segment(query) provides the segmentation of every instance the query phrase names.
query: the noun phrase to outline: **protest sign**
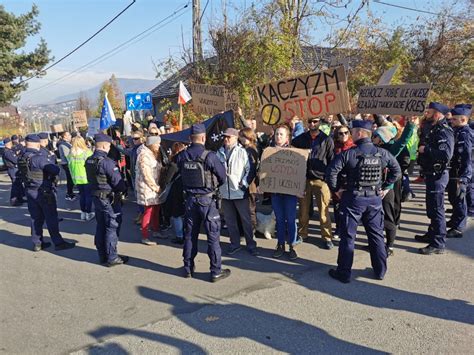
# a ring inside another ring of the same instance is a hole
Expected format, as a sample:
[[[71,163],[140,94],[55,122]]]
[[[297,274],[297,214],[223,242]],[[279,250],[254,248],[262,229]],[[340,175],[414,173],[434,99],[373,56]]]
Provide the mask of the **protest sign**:
[[[90,118],[88,121],[88,129],[87,136],[92,137],[96,134],[100,132],[100,118]]]
[[[384,72],[380,78],[377,84],[378,85],[390,85],[392,79],[399,67],[399,64],[396,64],[396,65],[389,69]]]
[[[386,114],[389,115],[422,115],[426,108],[425,104],[430,90],[431,84],[406,84],[404,85],[394,85],[368,86],[360,88],[357,106],[359,113]]]
[[[194,111],[199,114],[214,115],[221,112],[225,110],[225,86],[218,86],[199,84],[191,84],[192,103]]]
[[[272,126],[277,124],[288,123],[295,115],[303,119],[330,114],[334,114],[346,112],[350,110],[349,96],[347,88],[346,77],[344,67],[333,68],[320,72],[313,73],[293,78],[285,79],[258,86],[256,90],[257,99],[260,105],[260,114],[257,121],[258,130],[268,130],[268,125]]]
[[[55,124],[50,126],[52,134],[53,133],[59,133],[64,132],[63,125],[61,124]]]
[[[77,111],[73,111],[72,113],[72,116],[74,127],[78,128],[83,127],[87,127],[87,115],[85,110],[81,110]]]
[[[265,149],[262,155],[259,172],[259,187],[262,192],[280,193],[302,197],[304,194],[306,182],[307,159],[309,151],[303,149],[270,147]]]
[[[239,96],[237,92],[234,92],[225,90],[225,110],[223,111],[234,110],[232,111],[237,111],[239,106]]]

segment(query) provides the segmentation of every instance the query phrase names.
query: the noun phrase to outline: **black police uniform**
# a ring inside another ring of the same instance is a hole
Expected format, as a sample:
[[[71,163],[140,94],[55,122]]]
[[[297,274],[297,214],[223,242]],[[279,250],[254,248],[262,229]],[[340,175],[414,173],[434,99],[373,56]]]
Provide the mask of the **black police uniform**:
[[[9,148],[5,148],[3,155],[3,159],[6,166],[8,175],[10,178],[12,183],[10,195],[10,200],[16,204],[20,204],[23,203],[24,191],[22,180],[18,176],[18,165],[17,167],[18,160],[18,156],[13,150]]]
[[[101,263],[106,263],[110,266],[123,263],[127,260],[118,256],[117,249],[118,238],[122,221],[122,204],[120,194],[126,192],[126,185],[115,162],[107,156],[106,151],[96,150],[93,155],[88,158],[85,163],[87,178],[90,184],[93,201],[95,208],[97,226],[95,236],[95,243]]]
[[[422,167],[425,175],[426,191],[426,201],[427,215],[430,220],[428,232],[423,236],[417,236],[417,240],[429,242],[429,247],[434,248],[436,253],[442,252],[445,248],[446,228],[444,198],[444,194],[449,181],[448,168],[449,163],[453,155],[454,143],[454,133],[444,118],[433,125],[426,139],[424,152],[421,161]],[[419,251],[425,254],[433,253],[425,247]]]
[[[379,191],[401,178],[401,170],[395,157],[386,150],[374,146],[369,138],[362,138],[355,142],[357,146],[339,154],[335,158],[330,164],[326,173],[326,180],[332,192],[339,190],[338,181],[339,172],[347,174],[346,190],[343,192],[339,209],[340,230],[340,238],[337,270],[330,270],[331,276],[345,283],[350,281],[354,250],[354,244],[358,226],[361,220],[367,234],[372,265],[376,278],[383,279],[387,269],[387,253],[384,241],[384,222],[382,200]],[[385,168],[389,169],[384,182],[382,178],[382,173]]]
[[[193,143],[188,149],[182,152],[175,158],[182,178],[183,188],[186,194],[185,203],[184,240],[183,257],[186,276],[191,276],[194,271],[194,260],[198,251],[198,237],[200,230],[201,223],[204,222],[204,226],[207,234],[208,244],[207,252],[210,260],[210,266],[211,278],[213,281],[222,273],[221,266],[220,227],[220,217],[217,204],[216,193],[217,188],[225,182],[226,176],[225,168],[219,160],[214,152],[207,151],[206,156],[203,162],[199,162],[205,151],[204,145]]]
[[[45,156],[37,149],[27,148],[24,154],[20,157],[18,162],[20,173],[25,185],[29,212],[32,219],[31,232],[32,236],[32,240],[35,246],[34,250],[37,251],[49,246],[43,242],[43,223],[46,222],[49,234],[57,250],[68,249],[74,247],[74,243],[66,242],[60,234],[57,209],[56,190],[53,182],[60,171],[58,166],[51,164]]]

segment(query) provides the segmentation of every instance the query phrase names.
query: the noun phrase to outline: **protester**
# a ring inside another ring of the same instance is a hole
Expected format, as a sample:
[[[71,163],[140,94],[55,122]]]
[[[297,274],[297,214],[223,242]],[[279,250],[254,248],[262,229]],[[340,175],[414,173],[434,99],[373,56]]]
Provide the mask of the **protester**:
[[[318,130],[321,122],[320,118],[308,118],[309,130],[296,138],[292,141],[292,145],[297,148],[305,149],[309,149],[310,153],[307,164],[307,179],[305,191],[305,196],[299,200],[300,205],[299,216],[299,235],[304,239],[308,238],[308,231],[311,201],[315,195],[320,217],[321,235],[324,241],[324,245],[326,249],[332,249],[333,245],[332,240],[333,236],[331,226],[331,219],[329,213],[329,207],[331,195],[328,186],[324,180],[324,175],[327,167],[333,158],[334,152],[334,141],[324,133]]]
[[[138,148],[137,153],[136,178],[135,183],[137,199],[137,203],[144,206],[144,210],[141,227],[142,239],[142,243],[146,245],[156,245],[150,239],[148,230],[150,226],[153,232],[153,236],[157,237],[159,234],[159,213],[160,209],[159,202],[159,195],[160,189],[159,182],[161,170],[160,148],[161,138],[158,136],[150,136],[146,138],[146,143]]]
[[[69,156],[71,147],[71,143],[72,135],[68,132],[62,132],[60,135],[60,140],[57,147],[58,147],[59,156],[61,161],[61,165],[65,173],[66,177],[67,187],[67,191],[65,199],[68,201],[75,201],[76,197],[73,191],[74,184],[72,178],[69,168],[68,163],[67,157]]]
[[[93,154],[91,150],[88,149],[84,139],[80,136],[72,137],[72,146],[69,154],[67,157],[69,170],[74,184],[78,187],[80,198],[81,220],[85,220],[89,221],[95,217],[95,213],[91,211],[92,203],[92,198],[90,184],[88,183],[85,165],[86,160]]]
[[[227,255],[232,255],[241,249],[240,240],[239,222],[240,220],[248,251],[254,256],[258,254],[254,237],[254,231],[252,226],[249,199],[249,186],[255,177],[255,170],[251,171],[248,153],[243,147],[238,144],[239,131],[233,128],[227,128],[224,134],[224,146],[218,150],[217,155],[222,164],[225,166],[227,177],[227,182],[220,187],[220,192],[222,199],[222,206],[228,229],[231,244],[227,251]]]
[[[290,260],[295,260],[298,256],[296,252],[296,246],[299,242],[297,237],[296,226],[296,217],[297,197],[292,195],[277,193],[271,193],[271,199],[272,207],[275,215],[276,223],[277,246],[273,254],[273,258],[279,258],[285,254],[285,240],[289,247],[289,256]],[[275,143],[275,147],[282,148],[289,148],[290,131],[287,125],[278,125],[274,133]]]
[[[250,167],[251,171],[249,172],[250,176],[256,177],[250,182],[249,187],[249,194],[250,214],[253,228],[255,231],[257,222],[256,217],[256,207],[257,185],[257,173],[259,165],[259,156],[256,145],[257,139],[256,135],[253,129],[247,127],[240,130],[239,135],[239,140],[240,144],[244,147],[247,152],[249,159]]]

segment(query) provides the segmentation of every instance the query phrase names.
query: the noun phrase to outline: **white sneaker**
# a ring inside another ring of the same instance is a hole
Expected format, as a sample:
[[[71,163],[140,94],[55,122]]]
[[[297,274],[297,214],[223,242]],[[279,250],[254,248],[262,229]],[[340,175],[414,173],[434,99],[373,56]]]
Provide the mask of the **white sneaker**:
[[[85,212],[81,212],[81,220],[86,220],[87,218],[87,213]]]
[[[95,217],[95,213],[93,212],[89,213],[87,213],[86,216],[86,220],[89,221],[93,219]]]

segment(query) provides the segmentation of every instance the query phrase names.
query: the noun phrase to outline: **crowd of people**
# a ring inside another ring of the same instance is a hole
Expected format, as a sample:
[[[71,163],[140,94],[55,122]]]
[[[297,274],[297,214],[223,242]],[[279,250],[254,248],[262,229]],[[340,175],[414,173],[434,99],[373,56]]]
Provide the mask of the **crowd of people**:
[[[271,135],[257,133],[251,121],[243,129],[229,128],[223,132],[222,147],[215,152],[206,149],[206,127],[198,122],[190,128],[189,144],[175,142],[169,147],[163,144],[161,136],[164,132],[153,123],[145,127],[134,125],[129,137],[122,137],[120,127],[114,127],[91,138],[84,138],[78,133],[62,132],[58,142],[52,141],[48,133],[28,134],[22,142],[18,136],[4,139],[5,146],[4,159],[12,184],[10,201],[13,206],[27,202],[32,222],[33,251],[39,251],[51,245],[42,239],[44,221],[57,251],[72,248],[75,244],[63,240],[59,230],[56,195],[57,178],[61,167],[66,178],[66,201],[75,201],[74,186],[79,190],[81,220],[89,222],[96,218],[95,243],[101,263],[110,267],[128,262],[128,257],[118,254],[117,247],[122,218],[133,218],[122,214],[122,204],[125,199],[137,203],[137,214],[133,221],[141,226],[141,242],[147,246],[157,245],[156,239],[173,236],[172,242],[183,246],[184,277],[193,277],[198,237],[202,224],[207,235],[212,283],[224,279],[232,272],[221,267],[220,230],[226,228],[230,243],[225,253],[232,255],[242,250],[242,236],[247,250],[252,256],[259,256],[256,237],[258,202],[270,204],[275,215],[277,244],[272,256],[277,259],[287,254],[290,261],[298,258],[297,250],[309,236],[309,222],[316,204],[318,213],[323,248],[331,249],[338,243],[337,268],[329,271],[330,276],[344,283],[350,282],[357,228],[361,223],[365,228],[375,279],[383,279],[387,269],[387,257],[393,256],[403,203],[416,196],[410,186],[410,177],[416,164],[420,167],[418,181],[424,180],[426,184],[426,209],[430,222],[426,233],[414,238],[428,244],[419,252],[426,255],[441,254],[445,251],[446,238],[462,238],[468,216],[474,216],[474,189],[472,185],[472,147],[474,126],[470,120],[472,105],[462,104],[451,107],[432,101],[422,117],[359,115],[349,120],[341,114],[307,118],[306,122],[296,117],[286,124],[276,125]],[[290,147],[308,150],[305,193],[303,197],[279,193],[260,193],[259,188],[259,166],[263,150],[269,146],[285,149]],[[446,223],[444,200],[446,190],[452,207],[451,219]],[[330,211],[331,205],[334,212],[332,221]]]

